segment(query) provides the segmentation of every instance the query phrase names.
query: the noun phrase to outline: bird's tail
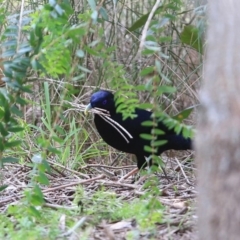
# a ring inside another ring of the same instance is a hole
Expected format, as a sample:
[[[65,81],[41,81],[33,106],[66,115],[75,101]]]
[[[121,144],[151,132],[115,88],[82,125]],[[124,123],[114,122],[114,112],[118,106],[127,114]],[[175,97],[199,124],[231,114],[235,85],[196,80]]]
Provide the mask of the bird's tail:
[[[169,149],[180,150],[188,150],[192,149],[192,140],[189,138],[185,138],[181,135],[171,135],[167,137],[168,142],[167,145],[169,145]]]

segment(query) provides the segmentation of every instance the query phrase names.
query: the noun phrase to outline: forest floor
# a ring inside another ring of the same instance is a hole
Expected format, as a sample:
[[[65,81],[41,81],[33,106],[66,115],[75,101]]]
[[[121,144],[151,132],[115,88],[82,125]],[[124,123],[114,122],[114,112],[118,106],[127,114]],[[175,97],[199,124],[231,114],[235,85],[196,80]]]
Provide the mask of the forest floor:
[[[108,239],[112,240],[137,239],[172,239],[193,240],[197,239],[196,235],[196,224],[197,220],[196,211],[196,197],[197,193],[195,188],[196,180],[195,175],[196,173],[193,161],[193,154],[190,152],[184,152],[184,157],[162,157],[166,164],[166,170],[168,179],[161,173],[153,175],[157,178],[158,184],[157,188],[161,191],[161,196],[155,197],[162,207],[162,216],[160,221],[154,222],[154,230],[144,229],[143,224],[139,224],[137,217],[125,218],[123,217],[114,219],[108,216],[117,204],[119,199],[129,205],[129,211],[138,203],[145,200],[141,198],[147,192],[147,188],[143,187],[148,177],[142,176],[133,182],[133,178],[121,179],[122,175],[126,174],[136,166],[132,165],[127,165],[119,167],[114,167],[92,163],[85,165],[83,169],[85,173],[74,171],[60,166],[59,164],[51,163],[51,165],[55,171],[49,175],[50,185],[41,187],[46,201],[45,207],[56,210],[63,208],[67,210],[82,208],[81,212],[70,230],[66,225],[66,216],[63,214],[59,221],[59,227],[62,233],[61,237],[56,239]],[[1,213],[4,213],[10,205],[18,204],[23,196],[23,190],[27,187],[31,168],[26,165],[14,164],[7,164],[1,173],[2,177],[2,183],[9,186],[0,194],[0,207]],[[101,198],[103,203],[98,202],[96,193],[100,191],[102,197],[105,193],[105,198]],[[91,214],[83,209],[90,209],[90,205],[94,210]],[[84,228],[85,235],[81,237],[82,232]],[[111,192],[114,196],[111,201]],[[76,197],[76,191],[78,191],[78,197]],[[110,197],[106,197],[108,193]]]

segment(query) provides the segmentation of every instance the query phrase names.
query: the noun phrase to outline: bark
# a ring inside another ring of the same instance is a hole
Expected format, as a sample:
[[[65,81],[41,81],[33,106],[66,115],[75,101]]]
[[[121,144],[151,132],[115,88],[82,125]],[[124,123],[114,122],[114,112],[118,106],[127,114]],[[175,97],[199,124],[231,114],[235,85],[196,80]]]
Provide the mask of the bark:
[[[204,66],[204,78],[203,87],[200,97],[202,105],[199,116],[198,132],[196,138],[196,155],[198,167],[198,185],[199,195],[198,202],[199,230],[199,240],[240,240],[240,135],[240,12],[240,0],[211,0],[209,3],[209,25],[207,41],[207,49],[206,60]]]

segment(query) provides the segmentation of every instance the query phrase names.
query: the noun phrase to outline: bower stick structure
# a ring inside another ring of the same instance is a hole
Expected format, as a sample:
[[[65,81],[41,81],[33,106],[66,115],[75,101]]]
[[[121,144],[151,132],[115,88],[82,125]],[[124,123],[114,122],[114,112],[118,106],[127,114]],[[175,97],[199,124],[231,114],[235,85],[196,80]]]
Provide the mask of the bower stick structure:
[[[211,0],[208,7],[209,25],[207,36],[206,58],[204,66],[203,88],[200,94],[200,99],[202,106],[199,115],[198,129],[196,139],[196,154],[198,169],[198,187],[199,191],[198,204],[199,228],[199,240],[236,240],[240,239],[240,175],[240,26],[240,1],[232,0]]]

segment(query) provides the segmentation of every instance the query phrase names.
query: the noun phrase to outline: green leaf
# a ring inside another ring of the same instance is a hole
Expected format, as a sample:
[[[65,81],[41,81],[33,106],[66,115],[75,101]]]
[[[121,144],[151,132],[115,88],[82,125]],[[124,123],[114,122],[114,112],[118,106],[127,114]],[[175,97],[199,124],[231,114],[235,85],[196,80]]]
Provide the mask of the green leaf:
[[[4,117],[4,111],[0,106],[0,119]]]
[[[29,206],[28,209],[28,210],[30,213],[31,214],[38,218],[42,217],[41,216],[40,212],[33,206]]]
[[[9,31],[7,32],[5,32],[4,35],[6,37],[13,38],[17,37],[17,33],[12,31],[11,32]]]
[[[83,47],[85,48],[86,52],[90,54],[91,55],[95,56],[99,56],[99,52],[87,46]]]
[[[154,67],[153,66],[151,67],[147,67],[143,69],[140,73],[140,76],[145,76],[150,74],[154,72]]]
[[[38,70],[38,62],[34,57],[31,61],[31,65],[34,70]]]
[[[152,147],[158,147],[164,145],[169,141],[166,140],[156,140],[158,141],[153,141],[151,144]]]
[[[193,138],[194,132],[191,126],[184,126],[182,130],[182,133],[185,138]]]
[[[3,157],[1,161],[4,163],[15,163],[19,162],[19,159],[12,157],[4,157],[4,159]]]
[[[46,171],[51,172],[51,168],[49,164],[46,160],[43,159],[41,166],[43,166],[43,168],[42,167],[38,169],[42,169],[42,172],[44,167],[44,170],[48,170]]]
[[[145,85],[141,84],[142,85],[137,85],[135,89],[137,90],[135,91],[145,91]]]
[[[53,136],[52,139],[56,142],[60,143],[61,145],[64,141],[64,140],[56,136]]]
[[[29,52],[32,51],[32,47],[28,45],[26,45],[22,47],[18,50],[18,54],[24,54]]]
[[[0,132],[3,137],[6,137],[9,133],[6,129],[4,125],[0,122]]]
[[[11,132],[19,132],[24,130],[24,128],[22,127],[15,126],[17,127],[8,127],[8,131]]]
[[[13,57],[16,53],[17,52],[13,49],[10,49],[6,51],[2,54],[3,59],[4,58],[6,58]]]
[[[40,198],[44,200],[44,196],[40,187],[38,187],[40,186],[36,184],[34,187],[33,191],[34,193],[35,194],[40,197]]]
[[[158,52],[162,49],[161,48],[160,46],[154,46],[153,42],[145,42],[145,46],[146,48],[147,49],[153,52],[154,54],[154,52]]]
[[[61,8],[59,4],[56,4],[54,8],[55,10],[60,16],[64,14],[62,13],[66,12]]]
[[[148,146],[144,146],[144,151],[152,153],[157,153],[157,150],[152,148],[153,147]]]
[[[17,44],[17,40],[16,39],[12,39],[7,41],[3,43],[2,42],[2,47],[7,47],[16,46]]]
[[[203,44],[201,39],[200,36],[198,28],[192,25],[188,25],[184,27],[184,29],[180,35],[180,40],[181,38],[182,43],[184,43],[190,46],[196,50],[200,53],[202,54],[203,52]]]
[[[47,174],[45,174],[41,172],[39,172],[39,174],[36,178],[37,180],[40,184],[49,185],[49,181],[46,175]]]
[[[163,161],[159,156],[153,155],[152,158],[154,163],[156,163],[161,166],[164,166],[164,162]]]
[[[17,141],[6,142],[5,145],[8,149],[9,148],[15,147],[21,144],[23,142],[20,140],[15,140]]]
[[[61,151],[57,150],[57,149],[50,146],[46,149],[49,149],[47,150],[55,154],[61,154]]]
[[[153,128],[151,132],[152,134],[157,135],[163,135],[166,133],[164,131],[157,128]]]
[[[99,13],[103,18],[104,20],[108,21],[108,17],[107,10],[105,8],[101,7],[100,6]]]
[[[146,56],[150,55],[150,56],[156,53],[155,52],[155,51],[145,48],[142,52],[143,57],[144,56]]]
[[[176,88],[171,86],[163,85],[158,87],[158,92],[157,90],[158,95],[160,95],[164,93],[172,93],[176,92]]]
[[[40,39],[42,39],[43,34],[42,31],[43,30],[42,27],[41,28],[38,24],[34,29],[35,31],[34,32],[36,36]]]
[[[155,137],[150,134],[146,134],[142,133],[144,134],[140,134],[140,137],[146,140],[153,140],[153,138]]]
[[[153,104],[149,103],[141,103],[140,105],[139,103],[139,108],[146,109],[152,109],[153,108]]]
[[[151,127],[157,127],[157,124],[155,122],[151,121],[145,121],[141,123],[142,126]]]
[[[0,192],[7,188],[9,186],[7,185],[4,185],[0,186]]]
[[[188,117],[191,113],[195,107],[196,106],[191,106],[193,107],[190,107],[186,109],[185,109],[176,115],[172,117],[174,119],[180,122],[181,122],[185,119],[188,118]]]
[[[82,66],[78,65],[78,68],[84,72],[89,73],[93,72],[92,71]]]
[[[13,114],[17,115],[15,116],[23,117],[23,115],[22,111],[19,110],[16,105],[13,105],[10,110]]]
[[[85,78],[86,74],[83,73],[79,75],[72,78],[73,83],[75,80],[75,82]],[[75,89],[75,91],[76,91],[76,90]]]
[[[148,12],[148,13],[139,18],[134,24],[133,22],[133,25],[127,29],[127,30],[131,32],[135,31],[145,25],[146,22],[149,16],[150,12]],[[155,11],[154,15],[157,14],[162,11],[163,7],[161,6]]]
[[[25,99],[18,96],[16,99],[16,103],[21,104],[19,105],[23,106],[27,104],[27,101]],[[18,111],[19,111],[19,110],[18,109]]]
[[[30,93],[31,95],[32,91],[32,89],[31,91],[30,86],[19,86],[19,89],[23,91],[23,92]]]
[[[94,10],[92,14],[91,13],[91,17],[94,21],[95,23],[97,21],[98,13],[98,11]]]
[[[5,106],[4,120],[6,123],[10,121],[10,117],[11,115],[10,111],[9,106]]]
[[[88,0],[88,3],[92,11],[94,11],[96,9],[96,5],[95,0]]]
[[[65,129],[59,126],[54,127],[56,128],[56,131],[62,135],[66,134],[65,133]],[[61,138],[61,143],[63,141]]]
[[[5,149],[4,140],[4,138],[0,137],[0,150],[2,153]],[[0,158],[0,162],[1,164],[1,160]],[[2,166],[1,165],[1,167],[2,167]]]
[[[115,105],[117,106],[125,102],[127,100],[123,97],[120,96],[116,98],[118,99],[115,100]]]
[[[182,126],[179,124],[175,124],[174,131],[178,134],[180,134],[182,130]]]
[[[35,194],[32,194],[31,203],[32,204],[35,206],[40,206],[44,203],[43,199],[39,196]]]
[[[50,7],[51,5],[52,7],[56,4],[56,0],[49,0]]]

